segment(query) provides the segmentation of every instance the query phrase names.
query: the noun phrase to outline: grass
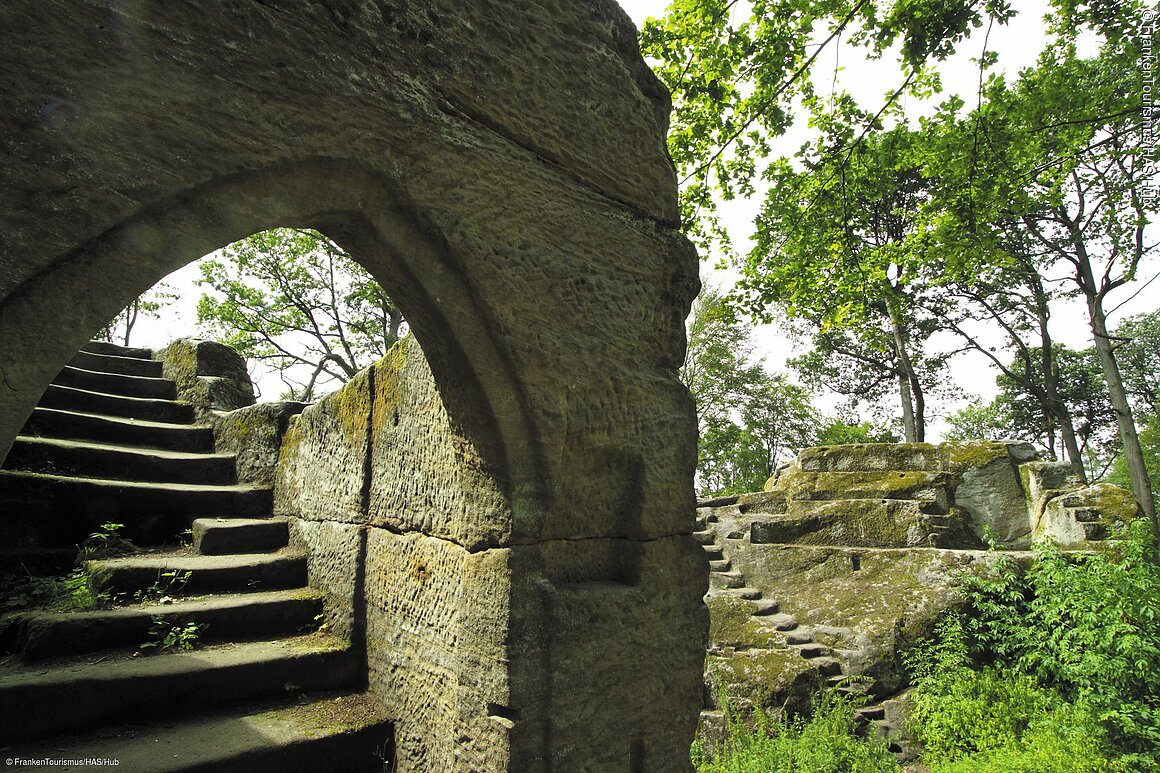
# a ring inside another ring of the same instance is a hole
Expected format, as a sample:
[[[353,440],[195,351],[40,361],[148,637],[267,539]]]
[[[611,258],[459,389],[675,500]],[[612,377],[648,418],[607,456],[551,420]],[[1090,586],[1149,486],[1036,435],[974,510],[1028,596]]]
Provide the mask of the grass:
[[[888,750],[884,741],[855,736],[857,724],[854,715],[859,704],[832,691],[824,694],[811,717],[794,720],[774,720],[761,708],[748,717],[739,716],[724,700],[728,734],[724,744],[708,747],[699,742],[694,744],[691,754],[697,773],[895,773],[900,769],[896,759]]]

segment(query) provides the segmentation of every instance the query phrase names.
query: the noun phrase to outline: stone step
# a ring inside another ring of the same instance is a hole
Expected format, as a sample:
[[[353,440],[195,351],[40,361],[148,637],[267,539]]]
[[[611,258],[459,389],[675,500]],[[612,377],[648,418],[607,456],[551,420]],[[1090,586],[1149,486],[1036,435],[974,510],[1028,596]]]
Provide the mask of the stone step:
[[[751,515],[762,514],[780,514],[786,511],[787,503],[786,492],[779,490],[748,493],[739,496],[737,504],[742,513]]]
[[[177,395],[175,383],[169,379],[151,377],[99,372],[71,366],[65,366],[52,381],[56,384],[105,393],[144,398],[175,399]]]
[[[725,572],[711,571],[709,576],[711,585],[717,587],[729,589],[734,589],[744,587],[745,583],[745,577],[739,572]]]
[[[826,680],[827,685],[842,695],[849,697],[861,697],[869,694],[871,690],[872,684],[869,680],[849,681],[845,675],[829,677]]]
[[[802,657],[809,660],[825,657],[829,657],[833,654],[831,649],[815,642],[806,644],[798,645],[797,650]]]
[[[312,773],[316,771],[341,771],[345,773],[380,773],[385,769],[383,755],[393,747],[393,724],[385,710],[366,694],[348,694],[335,697],[331,694],[304,702],[298,700],[264,704],[244,709],[149,726],[132,725],[108,728],[94,734],[31,744],[19,750],[22,758],[116,759],[119,773],[252,773],[256,771],[280,771],[284,773]]]
[[[241,516],[267,515],[273,506],[271,489],[239,485],[219,486],[176,483],[157,483],[81,478],[16,471],[0,470],[0,538],[25,540],[22,544],[32,547],[47,547],[78,543],[105,521],[112,520],[125,524],[124,536],[140,544],[156,544],[174,539],[197,517],[229,513]]]
[[[236,482],[235,456],[231,455],[181,452],[50,438],[17,436],[3,466],[9,469],[60,475],[147,482],[194,483],[214,485],[230,485]]]
[[[736,590],[736,595],[741,598],[746,600],[755,601],[762,598],[762,591],[754,588],[743,587]]]
[[[825,677],[843,677],[843,670],[841,664],[836,658],[828,657],[819,657],[811,660],[811,664],[817,671],[821,675]]]
[[[288,518],[261,518],[257,519],[237,518],[196,519],[192,526],[194,551],[204,555],[209,555],[270,552],[285,547],[288,541]]]
[[[104,354],[81,350],[67,363],[72,367],[89,371],[156,378],[161,378],[163,373],[163,362],[139,357],[133,357],[114,354]]]
[[[780,610],[780,606],[777,602],[768,600],[754,601],[752,616],[766,617],[778,614]]]
[[[815,641],[812,631],[805,628],[798,628],[786,634],[785,638],[788,645],[793,646],[808,645]]]
[[[711,545],[702,545],[707,557],[710,561],[718,561],[724,559],[723,547],[720,545],[715,544]]]
[[[1109,530],[1106,524],[1098,522],[1081,522],[1080,524],[1084,533],[1085,539],[1091,541],[1095,541],[1106,540],[1109,535]]]
[[[696,531],[692,535],[695,541],[704,546],[713,544],[716,540],[715,532],[711,530]]]
[[[798,623],[794,617],[790,615],[782,613],[778,613],[762,617],[762,621],[767,625],[780,632],[786,632],[794,630],[798,627]]]
[[[731,562],[727,559],[719,559],[717,560],[710,560],[709,563],[710,571],[720,573],[729,571],[731,567]]]
[[[148,360],[152,359],[153,353],[151,349],[124,346],[110,342],[97,340],[90,340],[81,347],[80,352]]]
[[[3,708],[5,742],[16,743],[63,733],[89,730],[115,722],[140,718],[152,720],[177,716],[285,694],[288,689],[325,690],[347,687],[357,678],[359,666],[346,644],[329,637],[314,635],[274,641],[221,645],[198,650],[136,657],[109,657],[91,662],[71,660],[0,674],[0,704]]]
[[[820,472],[797,472],[783,477],[780,487],[784,492],[790,507],[786,512],[793,513],[792,505],[794,501],[872,500],[876,499],[895,500],[916,500],[927,502],[928,512],[944,514],[949,510],[951,477],[948,473],[924,471],[835,472],[824,471]]]
[[[698,501],[697,506],[698,510],[705,508],[711,509],[729,506],[736,504],[740,495],[725,495],[708,499]]]
[[[856,709],[855,714],[857,718],[866,721],[884,720],[886,715],[885,708],[879,705],[877,706],[867,706]]]
[[[211,428],[115,417],[41,407],[36,407],[20,434],[86,441],[108,444],[120,444],[187,452],[212,452],[214,440]]]
[[[189,424],[195,419],[192,404],[170,400],[130,397],[87,390],[55,384],[50,384],[38,403],[40,407],[120,417],[175,424]]]
[[[288,550],[278,553],[207,555],[168,553],[136,555],[85,562],[84,566],[100,589],[115,593],[130,593],[151,588],[168,572],[191,573],[180,591],[185,594],[216,592],[253,592],[303,587],[307,580],[307,565],[305,554]]]
[[[21,614],[18,622],[17,647],[25,662],[118,648],[133,648],[148,640],[156,618],[161,618],[170,626],[192,622],[200,626],[199,642],[265,639],[301,633],[318,628],[316,618],[322,612],[323,596],[314,590],[289,590],[212,596],[163,604],[155,602],[113,609],[62,613],[32,612]]]

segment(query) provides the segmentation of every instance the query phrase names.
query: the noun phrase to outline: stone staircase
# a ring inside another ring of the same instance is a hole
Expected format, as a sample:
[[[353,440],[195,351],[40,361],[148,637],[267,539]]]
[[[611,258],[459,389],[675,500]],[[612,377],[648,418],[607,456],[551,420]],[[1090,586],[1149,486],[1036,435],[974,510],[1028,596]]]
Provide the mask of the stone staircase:
[[[235,484],[233,457],[214,453],[212,429],[192,425],[192,407],[176,400],[174,383],[161,377],[161,366],[148,352],[93,342],[63,370],[29,420],[0,474],[4,534],[28,551],[55,552],[78,543],[105,520],[116,520],[141,548],[128,554],[85,561],[79,566],[96,590],[114,602],[107,608],[63,612],[27,611],[9,615],[0,625],[0,753],[0,759],[114,759],[121,771],[381,770],[391,755],[392,724],[365,691],[365,657],[360,649],[321,630],[323,596],[307,587],[306,556],[288,547],[287,520],[270,516],[271,490]],[[172,546],[188,526],[192,545]],[[10,769],[41,769],[24,763]]]
[[[732,564],[717,528],[720,521],[715,508],[740,510],[737,505],[738,496],[713,500],[714,507],[699,506],[697,514],[698,530],[693,535],[705,551],[710,564],[709,594],[725,595],[747,604],[750,621],[773,634],[769,642],[773,647],[786,650],[808,663],[805,679],[821,689],[832,689],[844,695],[867,695],[870,686],[849,669],[831,648],[817,641],[813,630],[800,624],[793,615],[784,613],[777,601],[765,598],[761,590],[747,586],[744,574]],[[871,734],[886,740],[889,749],[904,763],[916,756],[897,732],[896,698],[863,706],[855,711],[860,734]],[[724,712],[714,704],[712,689],[706,689],[707,704],[701,715],[699,736],[724,737]],[[749,495],[765,505],[776,497]],[[730,534],[728,539],[746,539],[749,535],[739,531]],[[707,687],[711,687],[712,676],[707,674]],[[714,654],[711,644],[710,655]]]
[[[212,428],[193,425],[193,406],[177,400],[175,382],[161,377],[162,362],[150,359],[151,352],[92,341],[58,374],[18,436],[0,472],[0,538],[10,551],[16,545],[23,554],[70,550],[107,520],[125,524],[124,535],[140,545],[162,544],[189,527],[194,518],[207,515],[258,516],[271,512],[272,496],[270,489],[236,484],[233,457],[215,453]]]

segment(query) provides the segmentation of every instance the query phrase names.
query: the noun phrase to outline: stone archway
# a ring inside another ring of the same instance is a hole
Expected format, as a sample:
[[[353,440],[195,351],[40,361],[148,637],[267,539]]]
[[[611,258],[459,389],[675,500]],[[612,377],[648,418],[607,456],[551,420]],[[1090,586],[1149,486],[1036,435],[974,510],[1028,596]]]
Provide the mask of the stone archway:
[[[0,9],[0,60],[10,80],[1,99],[8,157],[0,176],[3,247],[0,259],[0,455],[5,451],[50,378],[96,327],[168,271],[238,237],[281,223],[320,228],[345,245],[391,290],[422,343],[447,415],[484,460],[510,504],[510,522],[482,543],[436,543],[502,574],[486,613],[462,622],[500,632],[484,706],[458,705],[425,762],[441,769],[674,771],[685,767],[698,711],[705,630],[703,553],[691,537],[696,429],[691,404],[674,374],[684,352],[683,320],[697,286],[695,257],[676,229],[675,181],[663,147],[668,101],[636,52],[633,26],[614,4],[448,2],[367,2],[156,4],[17,2]],[[483,690],[468,673],[449,673],[464,691]],[[488,739],[472,739],[480,721],[497,727]]]

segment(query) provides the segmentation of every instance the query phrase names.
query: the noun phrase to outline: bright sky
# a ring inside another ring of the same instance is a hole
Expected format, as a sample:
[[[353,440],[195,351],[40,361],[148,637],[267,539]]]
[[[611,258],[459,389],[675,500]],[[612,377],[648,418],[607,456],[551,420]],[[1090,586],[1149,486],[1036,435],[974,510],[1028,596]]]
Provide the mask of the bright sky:
[[[838,85],[854,94],[865,105],[879,106],[884,95],[899,82],[893,59],[888,56],[877,62],[867,61],[847,45],[820,59],[819,91],[829,90],[834,68],[839,66]],[[986,47],[999,53],[1001,68],[1012,74],[1033,63],[1041,49],[1044,36],[1043,15],[1046,5],[1039,0],[1014,0],[1019,13],[1006,27],[993,26]],[[162,346],[175,335],[189,335],[195,330],[195,303],[200,293],[193,285],[193,265],[171,275],[166,281],[178,289],[183,299],[174,307],[166,309],[163,324],[142,324],[134,333],[134,345]],[[946,92],[959,93],[969,104],[974,101],[978,83],[978,68],[971,60],[983,50],[982,30],[941,68]],[[952,365],[951,373],[965,392],[990,397],[994,392],[994,372],[980,355],[974,361],[964,358]],[[734,201],[725,206],[726,220],[739,251],[745,253],[760,195],[752,201]],[[758,350],[772,370],[784,369],[785,359],[794,353],[792,343],[773,325],[756,330]],[[1078,349],[1088,347],[1090,339],[1084,309],[1078,304],[1055,317],[1059,322],[1056,339]],[[662,15],[668,0],[620,0],[621,4],[639,27],[647,17]],[[733,272],[713,269],[718,256],[703,256],[702,279],[722,287],[729,287],[737,277]],[[806,138],[803,127],[795,127],[778,143],[783,154],[791,154]],[[1124,314],[1154,309],[1157,305],[1144,294],[1112,318],[1113,323]],[[276,399],[281,386],[276,379],[261,386],[265,399]],[[934,106],[912,102],[904,105],[911,116],[927,112]],[[930,428],[935,436],[941,431],[941,423],[936,420]],[[744,0],[737,7],[744,8]]]

